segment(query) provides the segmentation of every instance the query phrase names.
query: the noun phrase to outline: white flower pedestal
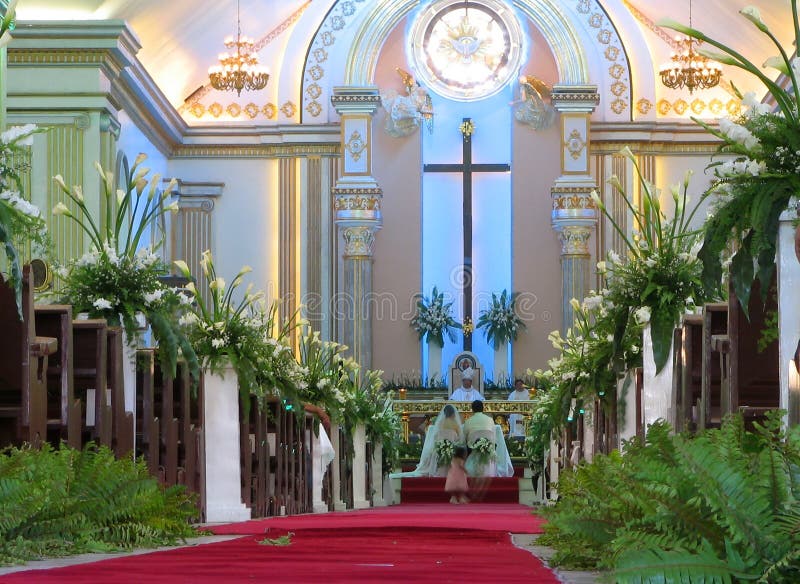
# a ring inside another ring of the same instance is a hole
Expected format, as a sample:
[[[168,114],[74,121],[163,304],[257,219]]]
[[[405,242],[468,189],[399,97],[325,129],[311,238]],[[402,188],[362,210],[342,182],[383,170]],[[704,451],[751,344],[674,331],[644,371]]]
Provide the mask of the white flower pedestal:
[[[798,300],[798,287],[800,287],[800,259],[795,252],[795,240],[796,228],[792,223],[798,217],[797,201],[780,215],[777,246],[778,284],[779,352],[780,392],[780,408],[788,411],[788,425],[800,425],[800,378],[793,359],[800,339],[800,304]]]
[[[366,496],[366,427],[362,424],[358,424],[355,428],[353,436],[353,445],[354,449],[352,470],[353,502],[354,509],[364,509],[370,507],[370,503]]]
[[[243,521],[251,519],[251,510],[241,501],[240,424],[238,378],[232,367],[226,366],[217,374],[206,371],[204,379],[203,423],[205,442],[205,491],[206,495],[205,520],[210,523]]]
[[[334,463],[332,467],[332,498],[334,511],[342,511],[346,510],[346,504],[341,498],[341,474],[340,470],[341,452],[340,427],[337,425],[331,424],[331,441],[334,451]]]
[[[625,440],[629,440],[636,435],[636,422],[637,398],[635,372],[629,369],[624,376],[617,381],[617,401],[618,423],[618,433],[620,444]]]
[[[328,507],[322,499],[322,488],[324,477],[330,464],[335,458],[335,452],[332,444],[323,426],[320,423],[318,435],[313,436],[312,481],[312,504],[314,513],[324,513],[328,511]]]
[[[643,329],[643,390],[642,407],[644,427],[646,432],[647,427],[658,419],[663,419],[674,425],[672,404],[674,403],[673,394],[673,371],[672,344],[670,344],[669,356],[663,369],[657,374],[654,358],[650,324]]]
[[[442,373],[442,348],[436,342],[427,342],[428,354],[428,362],[426,380],[422,381],[428,381],[435,377],[437,379],[441,377]]]
[[[492,378],[496,384],[500,384],[509,374],[509,366],[508,362],[509,358],[509,347],[508,343],[502,343],[494,352],[494,358]]]
[[[124,396],[124,404],[125,412],[132,414],[134,450],[134,454],[136,450],[135,437],[136,439],[136,409],[137,351],[142,334],[137,333],[135,339],[130,339],[123,327],[123,345],[122,349],[123,353],[122,365]],[[147,323],[145,315],[140,312],[135,315],[139,331],[143,332],[147,330]]]
[[[383,447],[382,443],[374,443],[373,448],[371,466],[371,482],[374,492],[372,498],[373,506],[379,507],[387,505],[384,496],[384,490],[382,464],[383,453],[382,452]]]

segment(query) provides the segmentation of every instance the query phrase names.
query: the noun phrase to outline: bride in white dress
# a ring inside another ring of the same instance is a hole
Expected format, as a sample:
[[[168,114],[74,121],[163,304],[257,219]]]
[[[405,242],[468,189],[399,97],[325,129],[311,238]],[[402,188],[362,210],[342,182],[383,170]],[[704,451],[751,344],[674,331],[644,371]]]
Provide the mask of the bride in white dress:
[[[453,405],[447,404],[437,416],[436,420],[427,430],[419,463],[414,471],[398,473],[393,473],[390,477],[395,478],[426,476],[446,476],[448,470],[447,466],[439,466],[437,454],[437,443],[447,440],[454,445],[464,444],[462,420],[459,413]]]

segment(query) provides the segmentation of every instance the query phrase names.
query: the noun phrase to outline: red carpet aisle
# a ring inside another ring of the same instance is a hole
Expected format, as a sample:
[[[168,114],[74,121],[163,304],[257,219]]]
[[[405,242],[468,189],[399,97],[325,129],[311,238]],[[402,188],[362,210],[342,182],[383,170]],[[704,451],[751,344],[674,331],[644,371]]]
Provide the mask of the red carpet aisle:
[[[0,582],[47,582],[72,583],[99,582],[164,584],[178,582],[206,583],[258,581],[303,583],[334,582],[495,582],[558,583],[557,579],[530,554],[512,546],[508,532],[536,532],[540,521],[531,516],[528,509],[517,505],[409,505],[368,511],[256,521],[216,528],[215,532],[252,534],[232,541],[115,559],[84,565],[37,572],[23,572],[0,578]],[[292,531],[291,545],[282,547],[258,544],[264,537],[271,539]]]

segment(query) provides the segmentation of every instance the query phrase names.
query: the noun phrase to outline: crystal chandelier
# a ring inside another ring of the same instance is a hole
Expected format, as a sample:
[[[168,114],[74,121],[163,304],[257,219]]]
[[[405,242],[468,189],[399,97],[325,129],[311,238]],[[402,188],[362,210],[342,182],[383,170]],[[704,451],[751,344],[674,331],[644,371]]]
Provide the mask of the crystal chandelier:
[[[230,50],[236,49],[232,54],[224,53],[219,55],[220,64],[210,67],[208,72],[211,85],[216,89],[224,91],[236,91],[237,95],[241,95],[242,90],[259,90],[265,87],[269,79],[268,69],[258,65],[258,61],[254,53],[254,40],[241,34],[240,13],[239,0],[237,0],[237,32],[235,40],[231,37],[227,37],[224,42],[225,46]]]
[[[679,36],[675,39],[680,51],[671,53],[670,62],[663,65],[659,72],[663,83],[667,88],[676,89],[688,88],[690,94],[696,89],[707,89],[718,85],[722,72],[720,66],[697,53],[695,49],[700,46],[701,42],[691,38],[684,38]],[[692,20],[691,0],[689,4],[689,23],[690,29]]]

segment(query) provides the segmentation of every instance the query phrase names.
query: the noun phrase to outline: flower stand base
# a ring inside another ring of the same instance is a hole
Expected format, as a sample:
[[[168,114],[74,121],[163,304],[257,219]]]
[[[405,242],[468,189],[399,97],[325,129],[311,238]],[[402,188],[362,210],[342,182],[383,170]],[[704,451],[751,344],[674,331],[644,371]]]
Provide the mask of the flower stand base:
[[[386,506],[387,504],[384,498],[383,485],[383,470],[382,472],[383,445],[379,443],[373,445],[373,454],[371,464],[371,483],[374,491],[372,502],[374,507]]]
[[[427,343],[428,353],[428,364],[427,368],[426,381],[430,380],[434,378],[439,379],[442,375],[442,347],[435,343],[430,342]]]
[[[494,359],[492,377],[493,381],[497,384],[501,384],[509,375],[509,347],[508,343],[503,343],[494,352]]]
[[[672,346],[670,346],[669,357],[665,366],[660,373],[656,373],[650,325],[644,327],[643,336],[643,392],[642,407],[645,431],[649,425],[659,419],[663,419],[674,426],[673,405],[675,401],[673,383],[673,371]]]
[[[617,391],[618,401],[617,408],[619,441],[628,440],[636,436],[637,421],[636,418],[637,404],[636,377],[634,371],[627,371],[623,377],[617,381]]]
[[[354,430],[353,441],[354,450],[352,474],[353,502],[354,509],[364,509],[370,507],[370,503],[366,496],[366,430],[364,424],[358,424]]]
[[[777,249],[778,281],[779,353],[780,388],[780,408],[787,411],[787,424],[792,425],[800,424],[800,373],[794,360],[800,339],[800,305],[797,300],[797,291],[800,286],[800,260],[795,249],[796,232],[793,222],[798,216],[797,208],[782,212],[780,218]]]
[[[240,423],[238,379],[234,370],[230,367],[226,367],[218,374],[206,372],[204,379],[203,423],[205,442],[205,458],[206,492],[205,521],[210,523],[246,521],[251,518],[251,510],[242,503],[240,437]]]

